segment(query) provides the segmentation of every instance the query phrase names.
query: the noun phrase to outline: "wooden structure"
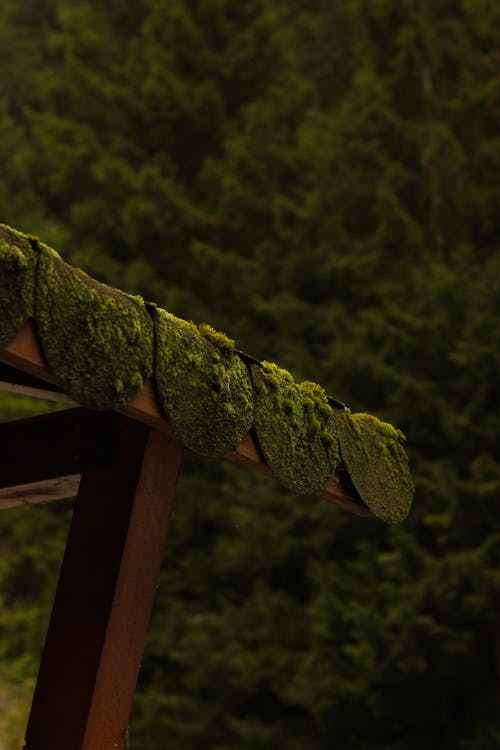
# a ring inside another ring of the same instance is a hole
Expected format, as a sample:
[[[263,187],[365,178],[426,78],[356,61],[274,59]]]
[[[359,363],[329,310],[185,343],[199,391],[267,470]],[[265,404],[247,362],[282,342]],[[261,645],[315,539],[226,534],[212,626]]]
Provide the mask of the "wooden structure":
[[[57,375],[47,361],[47,338],[43,349],[39,334],[45,324],[42,314],[38,320],[36,315],[24,313],[7,321],[7,330],[15,333],[0,350],[0,389],[67,403],[68,410],[1,425],[0,509],[77,496],[26,733],[26,750],[103,750],[122,749],[140,664],[181,462],[182,444],[166,417],[154,378],[145,380],[128,402],[100,410],[79,407],[71,390],[60,385],[66,376]],[[345,439],[344,459],[315,494],[361,517],[387,513],[384,499],[368,508],[355,487],[366,486],[364,471],[347,473],[345,465],[350,458],[352,438]],[[271,475],[269,464],[264,458],[256,431],[252,426],[235,447],[221,456],[247,469]],[[0,290],[4,272],[9,293],[12,288],[12,253],[31,254],[24,237],[3,227],[7,259],[2,269],[2,247],[0,243]],[[367,464],[373,426],[370,421],[362,454]],[[316,406],[304,396],[307,409],[315,411]],[[319,404],[330,420],[330,407]],[[3,315],[10,316],[10,307],[5,303]],[[100,345],[97,337],[89,342],[94,348]],[[374,461],[371,474],[378,472]],[[377,436],[378,447],[384,431]]]
[[[33,324],[30,320],[9,344],[0,351],[0,389],[75,406],[75,402],[57,386],[56,379],[45,362],[35,333]],[[52,473],[45,467],[46,476],[33,475],[24,460],[29,443],[23,430],[24,451],[22,476],[11,482],[0,476],[0,509],[27,504],[33,504],[76,496],[82,472],[78,466],[67,466]],[[172,431],[162,414],[151,382],[146,382],[138,395],[125,407],[119,410],[123,415],[171,437]],[[356,515],[371,516],[371,512],[342,475],[333,476],[316,495]],[[270,476],[272,473],[260,452],[252,433],[248,433],[234,450],[226,454],[224,458],[243,467]],[[47,424],[58,419],[57,415],[50,415],[46,417],[29,419],[30,424]],[[47,462],[59,460],[55,447],[42,459]],[[9,468],[9,462],[5,461],[5,468]],[[65,445],[62,439],[61,448]]]

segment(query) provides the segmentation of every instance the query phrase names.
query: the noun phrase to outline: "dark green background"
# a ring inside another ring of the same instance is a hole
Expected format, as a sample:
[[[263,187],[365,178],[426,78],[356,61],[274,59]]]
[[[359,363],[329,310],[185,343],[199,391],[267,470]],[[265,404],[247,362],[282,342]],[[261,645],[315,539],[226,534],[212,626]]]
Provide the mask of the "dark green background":
[[[500,201],[500,4],[495,0],[2,0],[0,7],[0,221],[43,237],[69,260],[105,282],[152,299],[181,317],[210,323],[231,335],[242,349],[317,382],[355,411],[370,411],[406,432],[417,493],[411,518],[400,528],[358,519],[313,498],[293,496],[272,482],[219,462],[186,458],[130,729],[130,747],[137,750],[352,750],[493,750],[500,747],[500,571],[499,470],[500,258],[497,227]],[[19,747],[70,513],[70,502],[13,511],[0,514],[0,718],[6,748]],[[31,412],[31,402],[2,394],[2,419]]]

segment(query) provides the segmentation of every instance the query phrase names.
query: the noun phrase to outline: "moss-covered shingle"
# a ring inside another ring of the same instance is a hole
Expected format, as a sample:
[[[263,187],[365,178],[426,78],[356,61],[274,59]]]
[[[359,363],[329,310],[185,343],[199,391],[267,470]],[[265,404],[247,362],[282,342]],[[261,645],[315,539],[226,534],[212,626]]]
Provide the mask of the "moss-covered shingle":
[[[275,475],[286,488],[303,493],[312,493],[320,489],[332,475],[339,462],[339,453],[336,418],[324,392],[319,385],[307,381],[296,385],[288,372],[270,363],[263,363],[263,367],[252,365],[251,369],[255,395],[255,411],[254,424],[259,445],[268,464]]]
[[[185,445],[197,453],[208,456],[221,455],[235,447],[250,429],[253,417],[253,402],[251,385],[247,368],[234,351],[234,343],[208,326],[202,326],[200,331],[194,324],[181,320],[161,309],[154,308],[156,347],[155,362],[155,375],[161,404],[167,418],[178,436]]]
[[[97,409],[113,409],[128,403],[141,390],[144,380],[152,376],[153,362],[153,324],[141,298],[133,298],[94,280],[81,271],[68,265],[51,249],[39,242],[39,259],[35,305],[35,317],[43,351],[48,363],[64,390],[77,402],[87,407]]]
[[[374,515],[389,523],[399,523],[405,519],[410,509],[414,489],[409,470],[408,459],[404,446],[404,435],[388,423],[382,422],[375,417],[364,413],[351,415],[347,410],[340,420],[341,429],[339,433],[341,456],[353,484],[362,499]]]

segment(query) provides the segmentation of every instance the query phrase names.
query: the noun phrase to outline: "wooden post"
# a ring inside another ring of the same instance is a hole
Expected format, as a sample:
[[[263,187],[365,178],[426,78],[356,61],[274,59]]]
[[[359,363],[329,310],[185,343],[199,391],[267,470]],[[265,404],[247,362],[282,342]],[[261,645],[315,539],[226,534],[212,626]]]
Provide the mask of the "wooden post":
[[[142,656],[181,459],[181,444],[172,434],[155,430],[127,417],[121,417],[120,434],[120,462],[116,465],[83,473],[74,512],[27,729],[25,750],[119,750],[123,747],[134,691]]]

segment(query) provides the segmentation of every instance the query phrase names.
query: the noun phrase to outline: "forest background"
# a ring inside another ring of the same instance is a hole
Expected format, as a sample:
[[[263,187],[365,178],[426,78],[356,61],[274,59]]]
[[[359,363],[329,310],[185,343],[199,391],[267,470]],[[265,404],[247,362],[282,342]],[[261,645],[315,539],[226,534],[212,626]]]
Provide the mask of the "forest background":
[[[181,317],[208,322],[234,337],[241,349],[290,369],[296,379],[314,379],[355,411],[369,411],[399,426],[407,436],[416,488],[414,511],[400,528],[358,519],[313,498],[293,496],[274,483],[225,464],[186,457],[130,728],[130,748],[140,750],[277,750],[421,750],[492,750],[500,747],[500,552],[499,487],[500,257],[497,232],[500,194],[500,3],[494,0],[0,0],[0,221],[36,234],[100,280],[156,301]],[[19,747],[71,511],[71,502],[0,513],[0,732],[5,748]],[[0,417],[5,420],[34,412],[33,401],[1,394]]]

